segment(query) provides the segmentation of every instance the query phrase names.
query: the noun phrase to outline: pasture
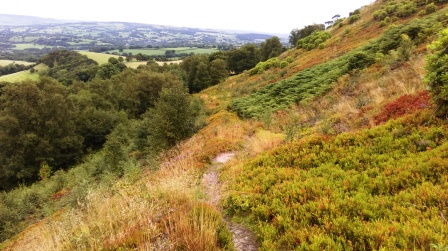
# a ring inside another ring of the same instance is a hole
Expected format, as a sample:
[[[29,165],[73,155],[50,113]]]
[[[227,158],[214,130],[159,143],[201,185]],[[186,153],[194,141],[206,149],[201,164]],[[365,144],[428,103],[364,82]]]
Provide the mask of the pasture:
[[[28,43],[23,43],[19,44],[14,44],[15,46],[16,47],[12,49],[15,50],[21,50],[33,48],[37,49],[41,49],[50,47],[51,49],[51,46],[40,45],[36,44]]]
[[[111,53],[132,53],[132,55],[135,55],[139,53],[150,56],[164,56],[166,51],[169,50],[175,50],[176,54],[181,54],[185,53],[188,54],[192,53],[197,54],[209,54],[218,51],[218,49],[212,48],[207,48],[187,47],[179,47],[175,48],[162,48],[158,49],[154,48],[150,48],[130,49],[124,49],[123,52],[119,52],[119,50],[113,50],[108,52]]]
[[[30,70],[27,70],[19,72],[13,74],[5,75],[0,77],[0,82],[18,82],[26,80],[32,80],[36,81],[39,80],[40,76],[38,72],[32,73],[31,74]],[[47,70],[48,68],[49,67],[43,64],[38,65],[33,68],[38,71]]]
[[[80,54],[85,55],[89,58],[94,60],[100,65],[108,62],[109,58],[112,57],[117,58],[120,56],[108,54],[103,53],[99,53],[86,51],[78,51]]]
[[[16,64],[21,64],[25,65],[25,66],[34,64],[34,62],[21,61],[9,60],[0,60],[0,66],[5,66],[13,63]]]

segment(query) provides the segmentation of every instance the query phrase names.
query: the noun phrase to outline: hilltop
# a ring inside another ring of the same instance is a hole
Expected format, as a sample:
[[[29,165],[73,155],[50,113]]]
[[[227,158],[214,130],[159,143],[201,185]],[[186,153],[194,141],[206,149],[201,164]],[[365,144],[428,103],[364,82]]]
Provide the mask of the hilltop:
[[[145,250],[241,250],[231,236],[252,231],[260,250],[447,250],[448,149],[446,116],[439,116],[444,95],[429,86],[431,69],[428,58],[435,53],[446,61],[446,49],[436,47],[447,43],[441,32],[448,26],[447,1],[379,1],[352,12],[348,18],[336,20],[329,29],[319,29],[298,39],[296,46],[258,63],[240,61],[252,66],[248,69],[235,68],[235,75],[221,79],[218,68],[234,56],[257,51],[250,45],[228,54],[197,55],[185,60],[186,76],[175,66],[156,67],[153,63],[138,70],[124,70],[111,76],[83,83],[75,81],[66,89],[46,78],[18,93],[35,90],[50,104],[61,104],[50,112],[43,109],[41,118],[32,112],[28,113],[36,127],[46,124],[57,134],[59,124],[69,131],[71,118],[80,129],[54,144],[71,142],[69,150],[87,149],[81,163],[68,170],[57,171],[50,175],[51,165],[62,164],[50,158],[40,168],[41,181],[0,194],[0,220],[4,225],[1,237],[7,239],[0,247],[6,250],[138,249]],[[189,97],[180,87],[182,78],[199,91]],[[44,154],[51,150],[67,161],[71,156],[60,150],[41,147]],[[63,115],[68,106],[74,110],[64,119],[52,119],[51,112]],[[215,157],[223,153],[232,157],[218,165]],[[53,71],[54,77],[65,81],[67,73]],[[184,120],[175,116],[177,110],[184,110]],[[179,131],[173,129],[172,124],[184,123]],[[45,97],[46,88],[58,95]],[[150,100],[144,98],[153,93],[152,88],[159,90]],[[38,140],[27,134],[23,142]],[[236,231],[233,223],[237,223],[245,229]],[[8,117],[2,125],[15,122]],[[79,141],[79,135],[86,137],[88,141]],[[82,57],[86,64],[96,64]],[[48,66],[54,61],[48,56]]]
[[[65,23],[76,22],[78,21],[68,20],[61,20],[49,18],[44,18],[32,16],[19,15],[5,14],[0,14],[0,26],[15,26],[36,25],[41,25],[58,24]]]

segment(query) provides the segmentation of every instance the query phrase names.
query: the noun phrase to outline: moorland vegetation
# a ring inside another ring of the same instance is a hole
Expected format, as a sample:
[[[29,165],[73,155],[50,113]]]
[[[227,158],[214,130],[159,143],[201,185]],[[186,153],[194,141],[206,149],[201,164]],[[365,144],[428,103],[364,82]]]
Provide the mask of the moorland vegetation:
[[[233,250],[232,236],[222,217],[242,223],[255,232],[261,250],[446,250],[448,225],[447,182],[447,34],[448,15],[446,1],[419,1],[380,0],[370,5],[353,11],[348,18],[339,20],[326,30],[320,25],[312,25],[291,31],[292,49],[280,49],[275,37],[265,41],[262,46],[251,44],[229,51],[188,57],[179,65],[158,65],[152,60],[136,69],[125,68],[122,60],[114,58],[100,65],[75,52],[61,51],[50,53],[41,60],[49,69],[39,72],[39,80],[14,83],[2,83],[0,99],[0,139],[1,153],[0,232],[1,248],[6,250],[49,249],[57,250],[94,249]],[[222,200],[218,208],[207,204],[201,177],[218,153],[234,151],[237,157],[221,168]]]

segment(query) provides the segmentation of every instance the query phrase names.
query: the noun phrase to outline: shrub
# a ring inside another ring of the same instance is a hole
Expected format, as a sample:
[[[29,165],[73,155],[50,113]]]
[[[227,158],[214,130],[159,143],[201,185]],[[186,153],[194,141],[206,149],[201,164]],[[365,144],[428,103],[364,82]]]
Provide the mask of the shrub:
[[[261,243],[260,250],[430,250],[433,243],[443,243],[446,239],[446,223],[440,214],[448,214],[446,206],[440,206],[440,201],[447,197],[446,180],[448,160],[444,156],[448,150],[446,126],[441,121],[430,119],[430,113],[421,112],[377,127],[356,132],[344,133],[334,137],[323,135],[312,135],[277,148],[257,158],[240,164],[237,176],[234,170],[223,171],[229,180],[230,193],[225,202],[225,207],[229,213],[244,217],[254,224]]]
[[[404,115],[407,114],[430,107],[430,97],[428,91],[424,91],[413,95],[405,95],[392,102],[391,102],[384,106],[380,113],[375,116],[374,119],[375,123],[378,124],[386,122],[391,119],[395,119]]]
[[[360,19],[360,15],[356,14],[357,15],[353,15],[348,18],[348,20],[349,24],[353,24],[354,23]]]
[[[260,74],[269,69],[272,68],[280,67],[281,65],[280,61],[276,56],[275,58],[271,58],[266,61],[262,62],[259,62],[255,67],[250,70],[250,75]]]
[[[373,17],[376,21],[377,20],[381,21],[388,16],[387,12],[383,10],[378,10],[373,13]]]
[[[414,4],[410,3],[409,4],[405,4],[400,6],[397,10],[396,16],[403,18],[408,17],[415,13],[417,10],[416,6]]]
[[[356,52],[348,61],[348,70],[361,69],[362,69],[368,66],[374,62],[374,58],[368,56],[368,54],[364,52]]]
[[[426,14],[430,14],[436,11],[437,11],[437,6],[433,3],[428,4],[425,8],[425,12]]]
[[[429,85],[434,101],[437,107],[436,114],[440,117],[447,117],[448,113],[448,53],[447,49],[448,45],[448,29],[445,29],[440,33],[439,38],[430,45],[429,48],[431,50],[431,54],[427,56],[427,62],[425,66],[427,72],[425,78],[426,83]]]
[[[282,68],[282,69],[286,67],[289,63],[286,61],[282,61],[280,64],[280,68]]]
[[[297,42],[297,48],[303,48],[309,50],[311,50],[317,47],[331,37],[331,35],[329,32],[325,31],[316,31],[309,36],[305,38],[301,39]]]

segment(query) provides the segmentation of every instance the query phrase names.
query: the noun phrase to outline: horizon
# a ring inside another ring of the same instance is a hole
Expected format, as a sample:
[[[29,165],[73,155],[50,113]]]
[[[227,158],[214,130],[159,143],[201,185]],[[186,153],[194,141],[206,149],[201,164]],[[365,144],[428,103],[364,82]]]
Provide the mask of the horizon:
[[[342,17],[347,17],[350,12],[374,2],[374,0],[351,0],[338,2],[326,0],[319,0],[309,3],[304,7],[300,5],[304,4],[295,2],[286,4],[281,3],[274,5],[261,4],[252,1],[240,2],[233,0],[227,1],[225,5],[218,2],[209,2],[202,0],[192,0],[188,2],[178,1],[151,3],[151,7],[140,0],[129,0],[127,6],[144,6],[144,8],[132,8],[123,11],[122,5],[117,1],[108,2],[106,6],[105,2],[95,2],[84,0],[80,0],[75,4],[68,6],[62,6],[60,1],[44,0],[37,2],[29,0],[2,3],[2,14],[19,15],[64,20],[100,22],[125,22],[180,27],[236,31],[245,31],[272,34],[288,34],[294,29],[315,23],[323,23],[338,13]]]

